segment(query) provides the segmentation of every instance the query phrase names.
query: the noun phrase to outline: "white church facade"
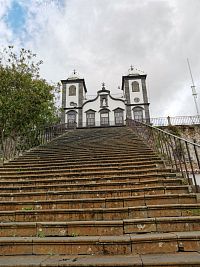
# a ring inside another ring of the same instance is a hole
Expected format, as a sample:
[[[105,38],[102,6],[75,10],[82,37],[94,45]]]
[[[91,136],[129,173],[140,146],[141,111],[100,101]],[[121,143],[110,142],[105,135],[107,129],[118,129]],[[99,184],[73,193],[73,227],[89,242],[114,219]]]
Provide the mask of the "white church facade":
[[[61,80],[62,86],[62,122],[72,126],[75,125],[78,127],[95,127],[99,126],[103,127],[124,125],[127,118],[143,121],[148,123],[150,119],[149,108],[149,104],[147,95],[146,80],[147,75],[136,72],[131,66],[128,74],[122,77],[122,84],[121,88],[122,92],[122,96],[118,98],[111,95],[110,91],[106,88],[104,83],[102,84],[102,88],[98,91],[96,96],[92,99],[87,99],[87,90],[84,78],[79,78],[77,74],[74,70],[74,74],[65,80]]]

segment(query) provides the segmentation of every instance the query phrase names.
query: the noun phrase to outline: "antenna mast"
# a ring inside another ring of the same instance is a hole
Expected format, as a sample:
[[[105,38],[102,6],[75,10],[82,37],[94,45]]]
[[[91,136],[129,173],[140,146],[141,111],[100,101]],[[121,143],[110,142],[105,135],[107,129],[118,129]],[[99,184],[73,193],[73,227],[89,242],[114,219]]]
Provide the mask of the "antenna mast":
[[[192,82],[192,87],[191,85],[192,92],[192,96],[193,94],[196,110],[198,117],[199,115],[199,111],[198,107],[197,98],[196,86],[195,86],[193,77],[189,61],[188,57],[187,60],[187,61],[190,74]]]

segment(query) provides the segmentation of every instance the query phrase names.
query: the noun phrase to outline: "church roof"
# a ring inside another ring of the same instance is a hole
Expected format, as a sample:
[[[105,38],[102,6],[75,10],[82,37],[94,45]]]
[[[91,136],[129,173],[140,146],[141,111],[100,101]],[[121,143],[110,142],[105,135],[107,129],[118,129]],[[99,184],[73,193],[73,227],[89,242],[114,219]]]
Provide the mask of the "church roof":
[[[134,76],[142,75],[146,74],[142,71],[137,69],[131,65],[129,70],[128,71],[127,77],[128,76]]]
[[[83,77],[80,77],[80,76],[77,72],[75,69],[67,79],[68,80],[74,80],[83,79]]]

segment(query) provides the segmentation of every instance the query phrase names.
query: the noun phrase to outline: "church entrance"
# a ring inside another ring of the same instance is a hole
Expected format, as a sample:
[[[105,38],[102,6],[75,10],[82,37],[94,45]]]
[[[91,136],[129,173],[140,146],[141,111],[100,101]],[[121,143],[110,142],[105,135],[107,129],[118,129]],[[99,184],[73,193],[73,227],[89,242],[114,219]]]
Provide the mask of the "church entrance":
[[[107,110],[103,111],[101,111],[100,116],[100,122],[101,126],[108,126],[109,124],[109,114]]]
[[[121,108],[117,108],[114,112],[115,121],[115,125],[123,125],[124,121],[123,114],[123,110]]]
[[[69,111],[67,114],[67,123],[69,128],[73,128],[75,126],[76,122],[76,112],[74,111]]]

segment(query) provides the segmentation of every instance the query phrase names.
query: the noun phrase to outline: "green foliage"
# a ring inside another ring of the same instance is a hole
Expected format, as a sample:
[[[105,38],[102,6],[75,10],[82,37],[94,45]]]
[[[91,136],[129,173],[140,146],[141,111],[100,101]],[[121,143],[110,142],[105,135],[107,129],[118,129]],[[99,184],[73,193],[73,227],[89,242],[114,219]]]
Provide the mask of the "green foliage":
[[[29,140],[34,139],[36,130],[45,125],[49,125],[58,121],[58,118],[56,114],[56,109],[54,103],[55,86],[49,85],[44,79],[40,78],[39,72],[42,61],[35,62],[36,60],[36,55],[29,50],[22,49],[16,54],[13,47],[9,45],[9,47],[0,52],[0,136],[2,143],[7,138],[12,139],[15,147],[17,146],[21,137],[27,136]]]
[[[45,233],[44,233],[42,228],[40,228],[39,230],[38,228],[37,237],[41,238],[45,238]]]
[[[33,207],[22,207],[22,210],[25,211],[32,211],[33,209]]]
[[[167,129],[169,132],[170,133],[179,137],[181,137],[181,134],[177,126],[170,125],[166,127],[168,128]]]

